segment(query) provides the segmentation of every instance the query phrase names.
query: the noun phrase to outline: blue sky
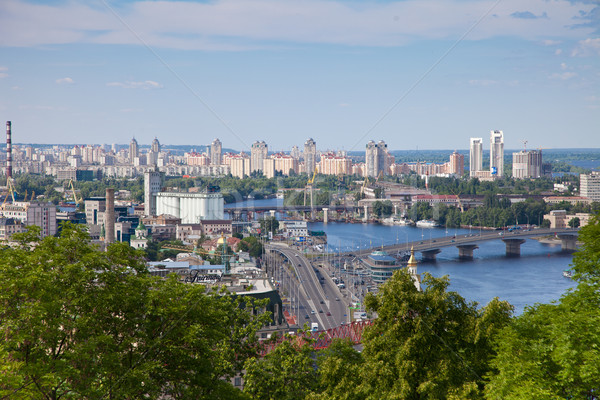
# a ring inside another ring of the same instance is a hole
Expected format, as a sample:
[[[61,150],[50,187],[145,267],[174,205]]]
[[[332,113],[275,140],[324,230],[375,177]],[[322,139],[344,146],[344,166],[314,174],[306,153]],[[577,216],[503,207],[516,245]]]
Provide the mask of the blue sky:
[[[534,0],[476,0],[336,1],[304,0],[130,1],[38,1],[6,0],[0,1],[0,120],[12,120],[14,143],[127,143],[134,135],[140,144],[149,144],[155,136],[164,144],[206,144],[219,137],[225,147],[247,151],[254,140],[266,140],[270,150],[287,150],[313,136],[319,149],[362,150],[369,139],[385,140],[390,149],[467,149],[470,137],[483,137],[487,144],[490,130],[504,130],[506,149],[518,149],[526,139],[528,148],[600,147],[600,7],[596,1]]]

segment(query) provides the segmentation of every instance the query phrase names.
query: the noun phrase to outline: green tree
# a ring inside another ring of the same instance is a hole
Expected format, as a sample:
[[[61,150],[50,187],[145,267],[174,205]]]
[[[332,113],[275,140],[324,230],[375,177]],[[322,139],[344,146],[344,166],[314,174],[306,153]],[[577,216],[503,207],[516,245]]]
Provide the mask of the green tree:
[[[220,292],[207,292],[203,286],[184,284],[173,275],[165,280],[150,276],[139,252],[122,243],[115,243],[105,252],[96,250],[83,228],[66,223],[60,237],[39,238],[39,228],[13,236],[19,244],[0,252],[0,329],[2,333],[0,344],[0,397],[15,399],[112,399],[157,398],[168,392],[174,399],[195,398],[237,398],[243,395],[226,380],[241,369],[245,360],[256,354],[256,330],[270,318],[267,314],[253,314],[254,302]]]
[[[305,398],[308,400],[330,400],[334,399],[347,400],[358,400],[364,398],[362,394],[357,391],[356,387],[360,380],[360,376],[363,363],[363,359],[361,353],[355,350],[351,341],[347,340],[334,340],[328,348],[317,353],[317,360],[318,384],[316,389]]]
[[[578,228],[580,225],[580,218],[578,217],[574,217],[568,221],[568,226],[572,228]]]
[[[314,361],[311,357],[312,349],[306,341],[299,344],[284,341],[263,358],[251,358],[245,365],[246,372],[244,386],[244,392],[250,395],[252,399],[267,400],[301,400],[317,386],[317,374]]]
[[[483,376],[489,371],[488,362],[493,353],[492,340],[498,331],[509,322],[512,308],[508,303],[495,299],[482,309],[478,309],[475,303],[467,303],[457,292],[447,291],[449,282],[447,278],[435,278],[426,273],[423,280],[424,292],[417,291],[412,278],[404,271],[398,271],[380,289],[376,296],[370,295],[366,301],[367,308],[378,315],[373,324],[363,333],[364,361],[359,388],[365,399],[397,398],[402,399],[480,398],[484,383]]]
[[[490,399],[502,398],[507,399],[597,399],[600,392],[600,339],[600,242],[600,221],[596,215],[588,225],[580,230],[580,239],[583,243],[582,249],[575,253],[573,264],[574,278],[578,283],[577,288],[568,292],[555,304],[537,304],[529,308],[502,331],[497,343],[498,353],[491,363],[495,371],[489,374],[489,382],[486,388],[486,397]]]
[[[274,216],[272,217],[267,217],[263,219],[259,220],[260,226],[262,231],[266,233],[267,232],[271,232],[274,234],[276,234],[279,228],[279,221]]]

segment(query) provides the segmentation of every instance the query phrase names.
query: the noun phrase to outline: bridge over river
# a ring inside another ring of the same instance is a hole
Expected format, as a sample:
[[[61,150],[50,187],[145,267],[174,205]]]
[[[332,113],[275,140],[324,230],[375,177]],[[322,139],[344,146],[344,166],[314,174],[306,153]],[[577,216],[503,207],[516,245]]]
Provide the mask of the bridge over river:
[[[575,251],[579,228],[574,229],[570,228],[553,229],[539,229],[525,230],[519,229],[511,232],[504,230],[481,231],[480,233],[465,234],[453,236],[440,237],[427,240],[421,240],[367,249],[360,250],[353,252],[343,253],[347,256],[352,254],[360,258],[365,258],[375,250],[384,250],[391,254],[401,251],[409,251],[412,247],[416,251],[421,252],[423,260],[428,261],[434,261],[441,248],[448,247],[458,247],[458,257],[461,259],[472,259],[474,250],[478,248],[478,243],[493,240],[502,240],[506,245],[506,256],[520,256],[520,246],[528,238],[551,236],[561,239],[562,251]]]

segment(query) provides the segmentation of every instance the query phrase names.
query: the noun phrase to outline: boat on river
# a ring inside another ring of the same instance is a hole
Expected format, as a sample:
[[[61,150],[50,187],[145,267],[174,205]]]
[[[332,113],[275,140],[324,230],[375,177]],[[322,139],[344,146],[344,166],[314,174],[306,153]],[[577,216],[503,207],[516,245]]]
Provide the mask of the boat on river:
[[[436,222],[433,220],[420,220],[416,222],[416,227],[423,228],[433,228],[441,226]]]

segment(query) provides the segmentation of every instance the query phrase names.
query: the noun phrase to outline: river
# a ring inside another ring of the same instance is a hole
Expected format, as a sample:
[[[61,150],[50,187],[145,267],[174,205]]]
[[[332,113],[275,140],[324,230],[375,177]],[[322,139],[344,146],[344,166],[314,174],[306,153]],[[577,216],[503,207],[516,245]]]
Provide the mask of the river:
[[[448,275],[450,279],[450,289],[455,291],[468,300],[484,305],[496,296],[514,305],[516,314],[521,314],[526,306],[538,303],[548,303],[558,299],[568,289],[575,286],[573,281],[562,276],[562,271],[570,266],[573,254],[561,252],[561,245],[540,243],[538,240],[528,239],[521,246],[521,257],[509,258],[505,257],[505,244],[500,240],[479,243],[479,249],[475,249],[473,261],[458,260],[458,248],[442,248],[435,263],[418,263],[418,273],[428,272],[437,277]],[[318,223],[309,223],[309,230],[326,232],[330,251],[349,251],[353,249],[379,246],[417,240],[426,240],[447,235],[469,234],[469,229],[452,229],[438,228],[423,229],[414,227],[398,226],[387,226],[375,224],[350,224],[333,222],[328,224]],[[280,199],[248,201],[245,205],[281,205]]]

